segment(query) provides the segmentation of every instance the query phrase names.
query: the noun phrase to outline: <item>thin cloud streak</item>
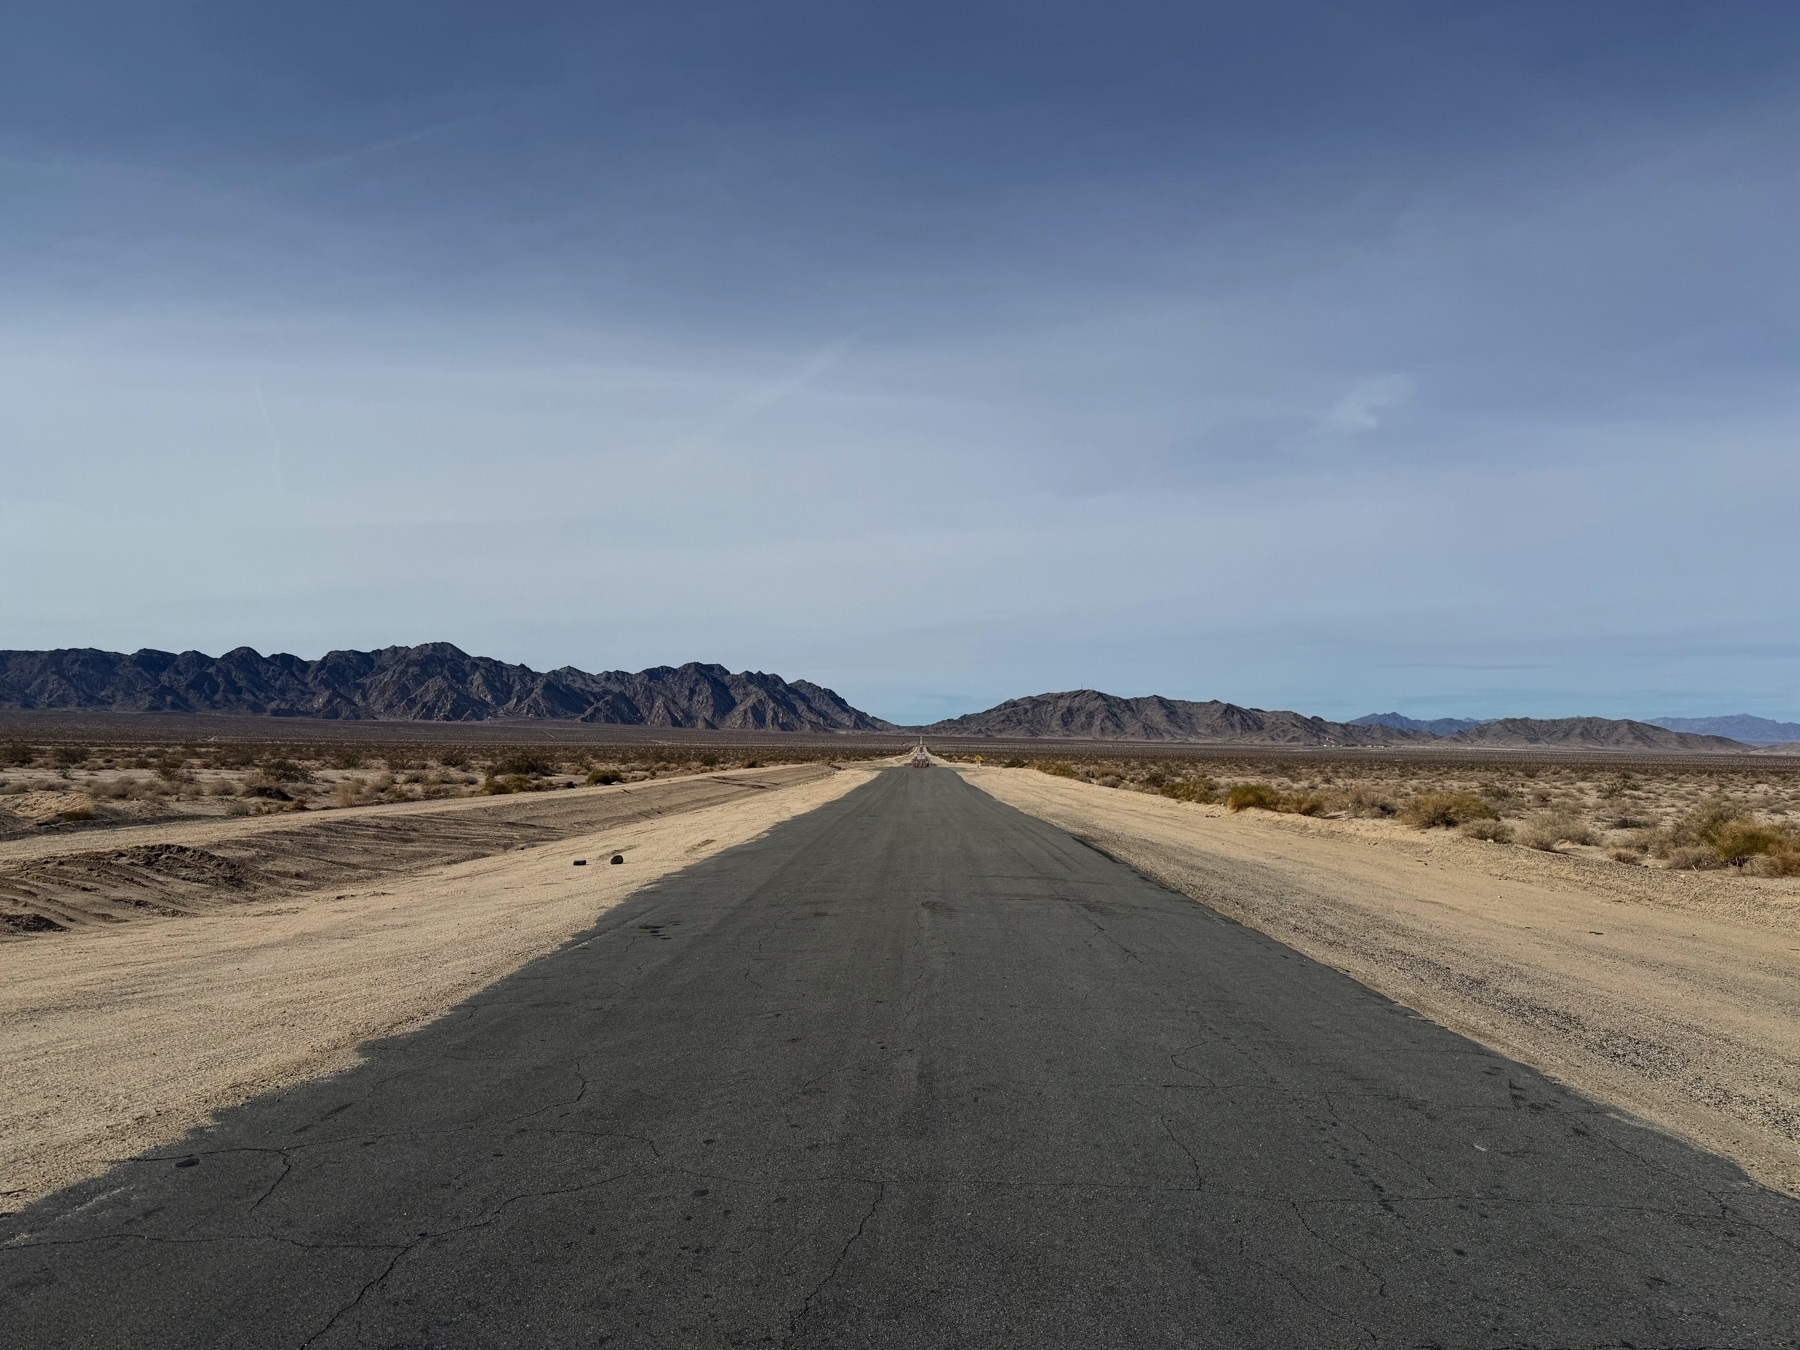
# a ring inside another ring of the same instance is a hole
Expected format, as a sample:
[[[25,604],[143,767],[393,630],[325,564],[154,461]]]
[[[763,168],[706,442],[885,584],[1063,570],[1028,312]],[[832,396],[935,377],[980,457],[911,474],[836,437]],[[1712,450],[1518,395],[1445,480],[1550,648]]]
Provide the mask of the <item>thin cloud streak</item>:
[[[262,187],[272,187],[300,178],[322,173],[424,142],[452,130],[482,121],[481,115],[471,114],[445,120],[412,132],[380,140],[346,151],[313,159],[287,168],[263,180]]]

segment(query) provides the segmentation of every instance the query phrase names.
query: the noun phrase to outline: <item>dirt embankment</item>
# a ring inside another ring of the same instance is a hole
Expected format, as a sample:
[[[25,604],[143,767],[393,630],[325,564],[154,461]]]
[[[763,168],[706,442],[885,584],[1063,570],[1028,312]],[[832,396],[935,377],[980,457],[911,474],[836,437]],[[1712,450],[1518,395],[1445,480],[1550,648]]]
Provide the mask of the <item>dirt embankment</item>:
[[[0,842],[0,934],[49,934],[152,917],[184,917],[276,896],[341,890],[665,815],[689,811],[826,776],[830,768],[815,764],[683,778],[637,785],[255,818],[116,828],[83,833],[81,848],[69,837]]]
[[[99,863],[43,856],[43,840],[0,846],[0,866],[41,869],[67,883],[58,904],[91,908],[65,931],[15,936],[0,947],[0,1210],[9,1210],[122,1159],[175,1139],[218,1109],[281,1085],[347,1068],[361,1042],[418,1025],[588,926],[632,891],[846,793],[868,779],[868,770],[803,766],[616,789],[386,808],[313,819],[285,816],[161,830],[125,831]],[[80,890],[111,870],[184,906],[181,917],[122,922],[118,893]]]
[[[1017,770],[965,769],[970,781],[1003,801],[1083,838],[1155,878],[1320,960],[1442,1023],[1741,1162],[1759,1180],[1800,1195],[1800,881],[1637,868],[1417,831],[1389,822],[1308,819],[1193,805]]]

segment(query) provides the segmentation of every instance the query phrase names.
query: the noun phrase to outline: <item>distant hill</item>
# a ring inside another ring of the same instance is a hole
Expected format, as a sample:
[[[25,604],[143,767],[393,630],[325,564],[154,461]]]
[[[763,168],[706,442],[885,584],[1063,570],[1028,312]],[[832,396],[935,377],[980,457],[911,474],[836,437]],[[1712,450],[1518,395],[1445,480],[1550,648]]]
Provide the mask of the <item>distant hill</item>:
[[[1481,724],[1479,719],[1457,718],[1450,717],[1424,720],[1416,719],[1394,712],[1365,715],[1351,720],[1346,725],[1357,726],[1386,726],[1397,730],[1422,731],[1435,736],[1447,736]]]
[[[1742,742],[1755,745],[1772,745],[1800,742],[1800,723],[1782,722],[1746,714],[1696,718],[1657,718],[1645,719],[1651,724],[1675,731],[1727,737]]]
[[[1151,696],[1126,699],[1090,689],[1013,699],[984,711],[942,721],[922,729],[929,734],[1020,738],[1307,746],[1367,746],[1392,745],[1689,751],[1743,750],[1748,747],[1723,737],[1683,733],[1640,722],[1589,717],[1544,720],[1517,718],[1478,722],[1462,719],[1442,719],[1456,728],[1447,734],[1433,734],[1432,724],[1394,714],[1373,715],[1342,724],[1293,712],[1253,709],[1216,701],[1194,702]],[[1412,726],[1392,726],[1390,717]]]
[[[1506,718],[1483,722],[1442,739],[1441,743],[1501,747],[1549,747],[1696,751],[1741,750],[1746,746],[1726,737],[1679,732],[1643,722],[1592,717],[1576,717],[1557,719]]]
[[[1078,690],[1009,700],[987,710],[931,724],[925,731],[943,735],[1313,746],[1394,744],[1430,741],[1428,735],[1381,726],[1352,726],[1290,712],[1253,709],[1217,701],[1195,702],[1153,696],[1124,698],[1092,690]]]
[[[447,642],[372,651],[334,651],[315,661],[240,647],[221,656],[144,650],[128,655],[89,649],[0,652],[0,708],[239,714],[328,718],[470,722],[509,718],[552,718],[613,725],[813,732],[890,731],[891,725],[854,709],[833,691],[809,682],[697,663],[632,672],[587,673],[568,666],[546,673],[465,653]]]

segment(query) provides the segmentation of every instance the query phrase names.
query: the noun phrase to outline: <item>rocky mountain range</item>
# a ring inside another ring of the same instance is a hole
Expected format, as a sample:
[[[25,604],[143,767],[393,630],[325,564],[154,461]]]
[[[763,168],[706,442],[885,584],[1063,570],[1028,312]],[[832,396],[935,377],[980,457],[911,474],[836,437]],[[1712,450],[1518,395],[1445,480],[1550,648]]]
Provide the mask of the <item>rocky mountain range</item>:
[[[334,651],[314,661],[241,647],[219,656],[143,650],[128,655],[91,649],[0,651],[0,709],[231,714],[347,720],[484,721],[503,719],[554,719],[595,724],[697,729],[832,733],[918,732],[947,736],[1281,746],[1441,746],[1719,751],[1800,739],[1800,726],[1747,717],[1646,722],[1599,718],[1414,719],[1398,713],[1373,714],[1345,722],[1213,701],[1199,702],[1152,696],[1126,698],[1088,689],[1030,696],[921,728],[901,728],[852,707],[830,688],[760,672],[732,672],[715,663],[591,673],[567,666],[547,672],[468,654],[447,642],[367,651]],[[1745,734],[1732,740],[1716,732],[1726,725]]]
[[[1454,727],[1438,733],[1432,724],[1394,714],[1376,714],[1345,724],[1291,712],[1245,708],[1217,701],[1193,702],[1156,697],[1123,698],[1090,689],[1011,699],[985,711],[935,723],[923,730],[939,735],[1156,741],[1227,744],[1312,746],[1431,745],[1512,748],[1540,747],[1603,748],[1678,751],[1745,749],[1740,743],[1723,737],[1680,732],[1641,722],[1590,717],[1542,720],[1513,718],[1484,722],[1444,719]]]
[[[1460,731],[1480,725],[1480,719],[1447,717],[1432,719],[1417,719],[1395,712],[1367,714],[1350,720],[1346,725],[1357,726],[1381,725],[1401,730],[1423,731],[1435,736],[1448,736]]]
[[[1723,736],[1752,745],[1768,745],[1800,743],[1800,723],[1779,721],[1747,714],[1696,718],[1647,718],[1652,724],[1675,731]]]
[[[942,735],[1228,743],[1305,746],[1397,744],[1431,739],[1428,735],[1381,726],[1353,726],[1291,712],[1247,708],[1218,701],[1196,702],[1152,696],[1125,698],[1091,690],[1080,690],[1009,700],[987,710],[941,721],[924,729],[928,733]]]
[[[1438,737],[1455,737],[1460,733],[1486,727],[1494,728],[1464,739],[1476,743],[1507,744],[1554,744],[1573,736],[1578,742],[1597,735],[1605,744],[1668,748],[1670,744],[1654,734],[1655,729],[1728,740],[1752,747],[1800,743],[1800,723],[1785,723],[1749,715],[1692,718],[1651,718],[1638,721],[1593,718],[1539,719],[1485,719],[1455,718],[1417,719],[1395,712],[1366,715],[1350,720],[1352,726],[1384,725],[1398,729],[1424,731]]]
[[[1506,718],[1482,722],[1438,739],[1439,744],[1514,748],[1541,747],[1691,751],[1743,750],[1749,747],[1726,737],[1679,732],[1641,721],[1588,716],[1554,719]]]
[[[239,714],[322,718],[467,722],[509,718],[553,718],[614,725],[812,732],[889,731],[891,725],[854,709],[833,691],[809,682],[697,663],[641,671],[588,673],[569,667],[546,672],[467,654],[447,642],[370,651],[334,651],[315,661],[240,647],[220,656],[142,650],[129,655],[87,649],[0,652],[0,708]]]

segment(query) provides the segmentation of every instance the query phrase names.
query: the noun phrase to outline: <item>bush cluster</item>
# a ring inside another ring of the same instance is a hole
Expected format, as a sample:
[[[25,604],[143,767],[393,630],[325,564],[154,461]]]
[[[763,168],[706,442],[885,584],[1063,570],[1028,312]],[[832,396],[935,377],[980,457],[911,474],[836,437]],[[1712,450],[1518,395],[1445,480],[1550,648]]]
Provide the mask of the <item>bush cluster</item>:
[[[1459,833],[1465,837],[1483,840],[1496,843],[1509,843],[1513,841],[1514,833],[1512,827],[1498,818],[1473,820],[1459,826]]]
[[[1319,793],[1284,793],[1270,784],[1261,782],[1235,784],[1226,794],[1225,805],[1233,812],[1256,809],[1307,816],[1324,815],[1329,809],[1329,804]]]
[[[1653,848],[1674,869],[1732,867],[1777,876],[1800,876],[1800,836],[1792,828],[1759,822],[1739,804],[1722,796],[1705,800],[1653,839]]]
[[[543,753],[526,749],[519,749],[508,752],[494,761],[489,770],[489,779],[515,777],[542,777],[555,771],[555,765]]]
[[[1453,828],[1477,821],[1498,819],[1498,812],[1478,795],[1465,792],[1428,792],[1415,795],[1400,811],[1401,818],[1417,828]]]
[[[543,790],[550,785],[544,783],[541,778],[521,773],[512,773],[490,776],[480,787],[479,792],[484,795],[500,795]]]
[[[1164,782],[1155,788],[1160,795],[1174,800],[1193,803],[1212,803],[1220,800],[1216,784],[1209,778],[1202,778],[1173,782]]]
[[[1568,811],[1544,811],[1533,814],[1522,823],[1517,834],[1517,841],[1525,846],[1547,852],[1554,852],[1563,843],[1590,845],[1598,843],[1598,837],[1592,827],[1578,816]]]

